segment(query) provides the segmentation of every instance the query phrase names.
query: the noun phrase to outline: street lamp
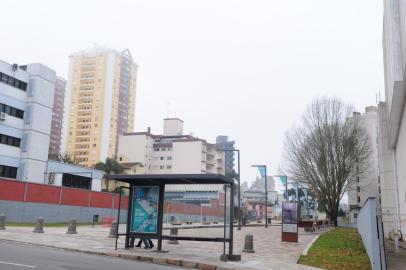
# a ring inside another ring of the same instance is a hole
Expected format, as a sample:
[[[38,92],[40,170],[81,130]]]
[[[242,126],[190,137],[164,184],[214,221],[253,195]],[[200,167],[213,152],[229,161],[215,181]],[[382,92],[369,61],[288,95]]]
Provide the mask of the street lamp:
[[[241,230],[241,211],[240,186],[240,150],[238,149],[218,149],[219,151],[228,152],[237,152],[238,154],[238,175],[237,179],[238,185],[237,189],[238,205],[238,225],[237,230]],[[225,153],[225,165],[226,163],[227,156]],[[225,175],[226,173],[226,164],[225,166]]]
[[[268,226],[268,215],[267,206],[268,198],[267,181],[267,166],[265,165],[252,165],[250,166],[255,167],[259,169],[262,177],[262,173],[261,169],[265,170],[264,171],[265,183],[265,228],[269,227]]]

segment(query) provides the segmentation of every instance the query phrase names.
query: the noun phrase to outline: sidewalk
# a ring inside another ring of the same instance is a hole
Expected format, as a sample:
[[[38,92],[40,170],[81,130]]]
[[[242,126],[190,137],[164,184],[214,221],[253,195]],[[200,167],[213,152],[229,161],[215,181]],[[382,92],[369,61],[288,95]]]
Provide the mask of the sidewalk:
[[[387,260],[387,269],[390,270],[403,270],[405,269],[406,261],[406,244],[402,241],[399,248],[399,253],[395,253],[395,245],[394,241],[389,240],[385,238],[385,248]]]
[[[32,233],[33,227],[9,227],[4,231],[0,231],[0,240],[20,242],[32,244],[111,256],[119,256],[124,258],[170,264],[181,265],[192,268],[207,269],[230,269],[243,270],[256,269],[260,270],[271,269],[297,270],[306,269],[317,269],[310,267],[296,264],[297,258],[311,241],[318,233],[306,233],[301,230],[299,232],[299,244],[281,244],[281,226],[270,226],[267,230],[263,227],[243,227],[241,231],[234,230],[234,253],[242,254],[242,262],[221,262],[219,258],[223,248],[223,243],[179,241],[179,245],[170,245],[163,241],[163,250],[170,251],[166,253],[159,253],[139,248],[124,251],[124,237],[119,238],[118,251],[114,251],[115,238],[108,238],[109,229],[97,225],[94,229],[90,226],[78,227],[78,234],[66,235],[66,228],[44,228],[45,234]],[[179,230],[179,235],[222,235],[222,228],[198,228],[194,229]],[[255,254],[242,253],[245,234],[253,234]]]

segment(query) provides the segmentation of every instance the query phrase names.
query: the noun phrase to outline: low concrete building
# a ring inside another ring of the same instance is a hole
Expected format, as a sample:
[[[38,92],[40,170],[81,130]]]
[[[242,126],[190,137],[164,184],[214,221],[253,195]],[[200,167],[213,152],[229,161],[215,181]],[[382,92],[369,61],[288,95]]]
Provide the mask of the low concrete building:
[[[119,137],[118,150],[118,155],[119,163],[124,164],[139,164],[138,169],[135,169],[136,173],[151,174],[225,174],[224,163],[224,152],[217,150],[215,144],[208,143],[206,140],[188,135],[183,135],[183,120],[176,118],[168,118],[164,120],[164,131],[162,135],[155,135],[151,133],[150,129],[146,132],[125,133]]]
[[[47,167],[44,176],[44,184],[48,184],[58,186],[69,187],[92,190],[93,191],[102,191],[102,180],[104,173],[103,171],[76,165],[63,163],[57,161],[49,160],[47,163]]]

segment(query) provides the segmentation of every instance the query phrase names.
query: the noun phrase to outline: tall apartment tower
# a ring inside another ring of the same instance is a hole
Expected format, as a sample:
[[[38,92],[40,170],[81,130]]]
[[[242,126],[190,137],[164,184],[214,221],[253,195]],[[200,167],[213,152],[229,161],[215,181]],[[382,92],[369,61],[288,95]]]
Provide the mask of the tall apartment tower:
[[[66,113],[64,128],[64,151],[71,155],[83,165],[91,166],[100,161],[104,161],[106,157],[116,157],[117,153],[118,135],[133,131],[135,105],[137,68],[128,49],[121,52],[111,49],[99,48],[92,49],[73,53],[70,57],[70,62],[68,82],[68,90],[65,103]]]
[[[56,78],[54,94],[54,100],[52,112],[52,119],[50,139],[49,153],[55,155],[61,153],[62,128],[63,119],[64,111],[64,104],[66,85],[66,80],[62,78],[57,76]]]

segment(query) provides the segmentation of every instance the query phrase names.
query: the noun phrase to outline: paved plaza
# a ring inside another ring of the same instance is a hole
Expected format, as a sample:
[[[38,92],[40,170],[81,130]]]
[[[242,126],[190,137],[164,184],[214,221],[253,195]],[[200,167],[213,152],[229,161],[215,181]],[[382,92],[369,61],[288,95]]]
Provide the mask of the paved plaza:
[[[115,238],[108,238],[109,228],[98,226],[79,226],[77,234],[66,234],[66,227],[45,227],[45,234],[32,233],[33,227],[9,227],[4,231],[0,231],[0,241],[15,241],[38,245],[113,256],[119,256],[131,258],[135,258],[157,262],[170,260],[173,264],[177,264],[177,260],[182,260],[186,266],[199,262],[203,264],[216,265],[218,269],[283,269],[287,270],[302,269],[317,269],[296,264],[298,257],[307,246],[321,231],[317,233],[306,233],[302,230],[299,231],[299,244],[281,244],[281,226],[271,226],[267,229],[263,227],[243,227],[241,231],[234,230],[234,253],[242,254],[242,260],[238,262],[221,262],[219,258],[223,251],[223,243],[180,241],[178,245],[171,245],[163,240],[163,249],[169,253],[159,253],[139,248],[124,251],[124,236],[118,240],[118,250],[114,251]],[[179,229],[179,235],[210,236],[222,236],[223,228],[196,228],[194,229]],[[242,253],[245,234],[252,234],[254,238],[254,247],[255,253]],[[168,234],[170,230],[164,230],[164,234]],[[125,226],[120,226],[120,232]]]

